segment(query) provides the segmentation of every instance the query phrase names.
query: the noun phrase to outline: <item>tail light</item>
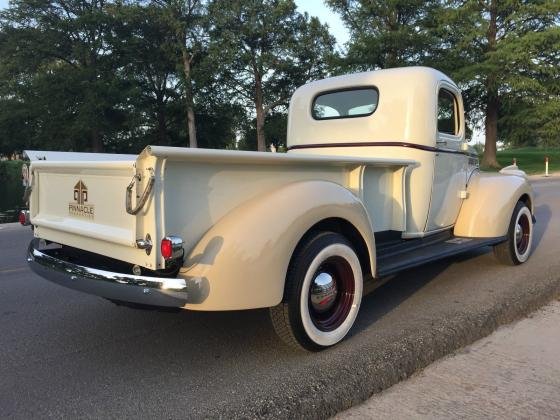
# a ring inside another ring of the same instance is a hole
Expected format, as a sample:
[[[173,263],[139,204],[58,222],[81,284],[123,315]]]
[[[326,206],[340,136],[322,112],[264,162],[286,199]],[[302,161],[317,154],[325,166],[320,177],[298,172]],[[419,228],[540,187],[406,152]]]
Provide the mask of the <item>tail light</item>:
[[[179,258],[183,256],[183,240],[176,236],[167,236],[162,239],[160,248],[162,256],[166,260],[174,259]]]
[[[30,225],[30,215],[28,210],[23,210],[21,211],[20,211],[18,216],[18,220],[21,225],[26,226]]]

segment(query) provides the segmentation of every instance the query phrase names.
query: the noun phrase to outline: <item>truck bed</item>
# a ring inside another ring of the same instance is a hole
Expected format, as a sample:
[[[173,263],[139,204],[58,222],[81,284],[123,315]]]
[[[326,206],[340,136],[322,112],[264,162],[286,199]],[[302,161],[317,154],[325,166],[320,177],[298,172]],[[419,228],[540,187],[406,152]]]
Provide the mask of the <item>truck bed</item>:
[[[165,235],[177,235],[185,240],[184,249],[188,253],[207,230],[234,208],[256,197],[291,183],[309,180],[321,180],[333,182],[345,187],[362,200],[372,218],[375,230],[400,229],[405,228],[406,202],[404,195],[404,182],[406,169],[414,166],[416,161],[404,159],[385,159],[228,151],[149,146],[137,158],[111,161],[52,161],[44,160],[32,162],[33,183],[31,205],[31,222],[36,226],[35,235],[40,238],[115,258],[153,270],[164,268],[166,264],[159,252],[147,252],[137,247],[137,240],[149,238],[156,246]],[[133,181],[133,205],[146,187],[151,172],[156,180],[145,206],[136,215],[128,214],[125,207],[126,188]],[[386,196],[389,190],[392,196],[380,201],[379,196]]]

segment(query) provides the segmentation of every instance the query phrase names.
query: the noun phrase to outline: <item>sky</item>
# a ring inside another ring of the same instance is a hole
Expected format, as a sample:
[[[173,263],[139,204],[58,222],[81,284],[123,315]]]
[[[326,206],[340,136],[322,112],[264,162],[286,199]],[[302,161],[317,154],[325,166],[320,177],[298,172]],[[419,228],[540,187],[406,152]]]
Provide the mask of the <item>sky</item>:
[[[349,34],[342,21],[338,15],[333,12],[324,4],[323,0],[294,0],[300,12],[307,12],[309,15],[318,17],[321,22],[327,24],[329,27],[330,31],[337,40],[337,42],[341,47],[349,40]]]
[[[342,47],[345,42],[347,42],[349,35],[341,20],[338,16],[325,6],[322,0],[295,0],[299,10],[302,12],[306,12],[312,16],[317,16],[321,22],[326,23],[329,27],[331,32],[335,37],[339,46]],[[0,9],[7,7],[8,3],[8,0],[0,0]]]

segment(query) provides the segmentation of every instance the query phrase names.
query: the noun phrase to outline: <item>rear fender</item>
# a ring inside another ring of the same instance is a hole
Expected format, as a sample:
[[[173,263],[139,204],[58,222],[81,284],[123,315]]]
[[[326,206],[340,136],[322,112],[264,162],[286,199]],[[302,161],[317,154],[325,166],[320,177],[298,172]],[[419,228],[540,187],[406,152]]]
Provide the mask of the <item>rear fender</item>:
[[[195,310],[234,310],[276,306],[283,297],[285,279],[289,263],[296,246],[306,232],[320,221],[331,218],[343,219],[352,224],[361,235],[367,246],[372,270],[375,270],[375,249],[372,226],[362,202],[345,188],[335,183],[324,181],[304,181],[290,184],[280,189],[266,193],[250,200],[227,214],[207,232],[187,256],[179,275],[186,279],[194,292],[185,308]]]
[[[508,175],[497,173],[482,173],[476,172],[471,178],[467,189],[468,197],[463,202],[454,230],[455,236],[472,237],[498,237],[506,235],[515,205],[520,200],[526,201],[532,214],[534,212],[533,205],[534,201],[532,188],[528,181],[523,177],[515,175]]]

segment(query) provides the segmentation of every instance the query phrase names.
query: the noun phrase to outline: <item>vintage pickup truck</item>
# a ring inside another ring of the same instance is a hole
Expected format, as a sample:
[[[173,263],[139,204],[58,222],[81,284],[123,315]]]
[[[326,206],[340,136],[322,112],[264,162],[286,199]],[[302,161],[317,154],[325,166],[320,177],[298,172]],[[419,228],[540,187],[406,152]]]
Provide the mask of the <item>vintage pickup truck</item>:
[[[120,305],[210,311],[269,308],[273,325],[279,336],[288,344],[315,352],[341,342],[355,322],[363,295],[399,271],[479,247],[492,246],[499,261],[514,265],[525,262],[530,255],[533,231],[533,193],[524,173],[511,167],[501,173],[480,173],[477,157],[466,143],[463,104],[459,89],[447,76],[431,68],[412,67],[360,73],[312,82],[296,90],[289,105],[288,154],[209,150],[148,146],[139,156],[82,156],[72,160],[34,160],[31,165],[30,218],[35,237],[28,249],[28,263],[36,273],[61,285],[106,298]]]

